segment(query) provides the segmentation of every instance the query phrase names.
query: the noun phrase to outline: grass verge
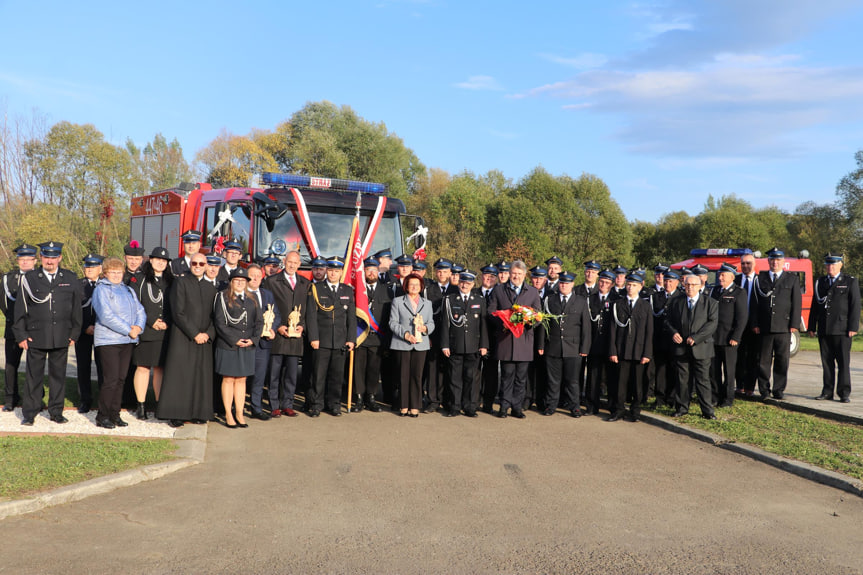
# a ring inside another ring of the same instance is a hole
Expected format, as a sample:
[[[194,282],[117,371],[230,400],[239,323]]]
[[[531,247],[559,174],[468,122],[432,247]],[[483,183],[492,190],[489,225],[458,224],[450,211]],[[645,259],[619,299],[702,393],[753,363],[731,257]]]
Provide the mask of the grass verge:
[[[0,460],[0,499],[18,498],[36,492],[84,481],[96,477],[172,459],[175,447],[171,441],[166,439],[152,439],[144,440],[101,437],[47,436],[32,437],[10,436],[0,437],[0,452],[3,456]]]
[[[820,351],[819,345],[817,337],[809,337],[804,332],[800,340],[800,351]],[[863,334],[857,335],[852,338],[852,343],[851,352],[859,352],[863,351]]]
[[[732,441],[756,446],[772,453],[838,472],[859,479],[863,479],[863,430],[860,426],[821,419],[815,416],[794,412],[758,402],[737,400],[731,408],[716,409],[717,420],[705,420],[700,417],[700,409],[696,403],[692,404],[690,413],[677,419],[679,423],[714,433]],[[669,417],[674,410],[664,407],[657,410],[647,410]]]

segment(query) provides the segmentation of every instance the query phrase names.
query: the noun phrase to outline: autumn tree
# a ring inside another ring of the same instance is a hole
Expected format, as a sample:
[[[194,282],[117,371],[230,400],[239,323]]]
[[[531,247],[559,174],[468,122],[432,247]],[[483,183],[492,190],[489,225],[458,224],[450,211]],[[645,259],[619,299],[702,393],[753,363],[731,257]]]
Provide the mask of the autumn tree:
[[[216,187],[248,186],[255,175],[265,172],[278,171],[278,165],[270,153],[264,149],[253,139],[247,136],[239,136],[222,129],[219,135],[205,147],[197,152],[196,161],[198,168],[205,181]]]

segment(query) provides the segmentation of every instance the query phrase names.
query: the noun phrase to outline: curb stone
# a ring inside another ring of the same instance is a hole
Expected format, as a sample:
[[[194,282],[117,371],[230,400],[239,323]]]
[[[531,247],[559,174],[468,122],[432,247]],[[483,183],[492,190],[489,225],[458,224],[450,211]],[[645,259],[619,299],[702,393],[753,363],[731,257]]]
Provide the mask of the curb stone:
[[[27,499],[14,500],[0,503],[0,520],[13,516],[30,513],[54,506],[78,501],[92,496],[109,492],[119,488],[131,486],[146,481],[155,480],[177,471],[203,462],[206,451],[207,425],[188,425],[177,430],[174,438],[176,459],[166,462],[153,464],[91,479],[83,482],[46,491]]]
[[[863,497],[863,481],[851,477],[837,472],[823,469],[814,465],[798,461],[771,453],[757,447],[746,444],[736,443],[721,436],[707,432],[690,428],[661,416],[655,414],[642,412],[640,416],[643,421],[669,431],[681,434],[735,453],[749,457],[757,461],[770,465],[808,480],[832,487]]]

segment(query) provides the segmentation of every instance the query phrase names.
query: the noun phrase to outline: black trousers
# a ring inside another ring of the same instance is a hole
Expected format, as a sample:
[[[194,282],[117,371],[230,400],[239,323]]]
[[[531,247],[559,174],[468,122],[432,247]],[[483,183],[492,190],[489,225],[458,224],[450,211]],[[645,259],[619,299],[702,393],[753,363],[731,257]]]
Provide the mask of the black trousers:
[[[579,379],[582,363],[582,356],[568,357],[557,357],[545,356],[545,363],[547,374],[547,389],[545,397],[545,409],[556,409],[563,395],[563,406],[573,412],[580,411],[580,403],[581,399]]]
[[[599,409],[603,383],[611,390],[611,380],[614,375],[613,364],[609,360],[607,355],[590,355],[586,358],[587,372],[585,398],[586,407],[588,412],[596,413]]]
[[[721,403],[729,404],[733,403],[735,390],[735,377],[738,358],[738,346],[722,345],[724,346],[714,346],[714,356],[711,368],[711,378],[712,396],[715,403],[723,404]]]
[[[446,389],[444,381],[448,370],[446,360],[439,348],[432,347],[426,354],[425,381],[428,406],[439,406],[445,402],[444,394]]]
[[[18,372],[21,362],[23,351],[11,335],[7,334],[5,341],[5,404],[10,407],[21,400],[21,396],[18,383]],[[40,398],[40,408],[41,406],[41,396]]]
[[[528,409],[532,403],[535,403],[540,410],[549,407],[557,408],[557,404],[548,406],[545,402],[547,398],[548,377],[545,356],[534,352],[534,359],[529,366],[527,386],[525,392],[524,408]]]
[[[124,387],[132,356],[134,344],[123,344],[100,346],[96,347],[96,354],[97,362],[102,365],[103,379],[99,394],[97,418],[105,420],[113,420],[119,417]]]
[[[422,380],[423,370],[426,363],[427,351],[409,350],[400,350],[396,352],[399,357],[400,374],[399,389],[399,397],[401,409],[420,409],[422,405]]]
[[[673,357],[670,350],[655,350],[653,360],[649,363],[654,364],[654,391],[657,403],[673,406],[676,405],[677,383],[676,371],[673,362]]]
[[[480,358],[479,352],[465,354],[452,353],[448,359],[450,390],[451,399],[452,403],[450,407],[454,410],[477,411],[479,401],[479,388],[476,384],[476,374],[478,370]]]
[[[525,391],[528,379],[528,370],[530,362],[526,361],[519,362],[513,361],[500,361],[501,373],[499,395],[500,410],[505,411],[510,408],[520,412],[524,401]]]
[[[787,376],[790,359],[790,342],[791,336],[790,332],[776,333],[761,333],[760,357],[758,383],[759,391],[762,396],[768,395],[771,390],[770,380],[771,362],[773,374],[773,385],[772,390],[774,394],[783,394],[787,384]]]
[[[62,415],[65,399],[65,374],[68,356],[68,346],[54,349],[38,349],[31,346],[27,349],[26,363],[26,388],[22,398],[22,412],[25,420],[34,418],[41,411],[42,401],[44,391],[43,382],[46,359],[48,364],[49,386],[49,394],[48,409],[51,416]]]
[[[850,369],[850,354],[852,339],[846,335],[832,335],[822,336],[818,335],[823,374],[823,381],[822,394],[832,396],[836,393],[840,399],[849,398],[851,392]]]
[[[320,348],[313,351],[314,363],[314,373],[311,393],[312,399],[311,408],[319,411],[325,408],[331,410],[340,410],[341,393],[344,381],[345,352],[342,348],[336,349]]]
[[[92,384],[92,366],[93,348],[94,340],[92,335],[82,334],[75,343],[75,349],[77,361],[77,379],[80,405],[84,405],[89,406],[93,405]],[[104,382],[103,371],[102,372],[101,362],[96,360],[97,374],[97,381],[100,391]]]
[[[698,400],[703,416],[708,416],[713,414],[710,374],[711,358],[703,359],[695,359],[687,349],[687,354],[675,356],[675,365],[678,379],[677,398],[677,410],[688,414],[691,399],[690,376],[696,391]]]
[[[499,362],[490,354],[481,360],[482,382],[481,389],[482,405],[483,409],[490,413],[493,409],[493,405],[498,395],[499,387]]]
[[[367,347],[362,345],[355,349],[354,356],[354,393],[361,396],[376,396],[380,394],[380,381],[382,357],[383,348],[379,346]]]
[[[253,377],[248,379],[250,400],[250,406],[252,413],[260,413],[262,409],[263,389],[268,380],[270,357],[271,348],[266,348],[256,347],[255,354],[255,373]]]
[[[282,409],[292,409],[298,380],[299,356],[295,356],[276,354],[270,354],[270,373],[268,385],[268,394],[271,410]]]
[[[749,329],[745,330],[738,348],[738,356],[736,372],[736,388],[746,391],[751,392],[755,390],[758,378],[760,359],[760,337]]]
[[[611,411],[612,414],[622,415],[625,410],[625,404],[629,399],[630,405],[630,412],[633,417],[638,417],[640,413],[641,403],[642,383],[644,375],[645,366],[641,364],[640,360],[631,360],[619,359],[617,379],[615,387],[616,397],[613,408]],[[611,396],[611,389],[608,394]]]

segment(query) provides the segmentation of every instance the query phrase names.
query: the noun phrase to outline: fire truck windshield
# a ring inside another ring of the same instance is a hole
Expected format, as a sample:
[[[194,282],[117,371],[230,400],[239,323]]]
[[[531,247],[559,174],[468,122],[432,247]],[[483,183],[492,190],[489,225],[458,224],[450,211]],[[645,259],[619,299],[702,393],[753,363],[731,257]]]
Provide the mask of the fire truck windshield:
[[[309,206],[311,226],[316,238],[320,254],[325,257],[344,256],[349,238],[355,211]],[[274,252],[273,247],[281,239],[287,246],[287,251],[296,250],[300,252],[303,265],[310,265],[311,257],[309,248],[298,224],[298,215],[295,207],[276,221],[272,232],[268,232],[266,225],[257,225],[256,258],[262,258]],[[385,212],[368,254],[387,248],[398,250],[401,246],[401,233],[396,212]],[[373,212],[361,210],[360,219],[360,230],[364,236]]]

